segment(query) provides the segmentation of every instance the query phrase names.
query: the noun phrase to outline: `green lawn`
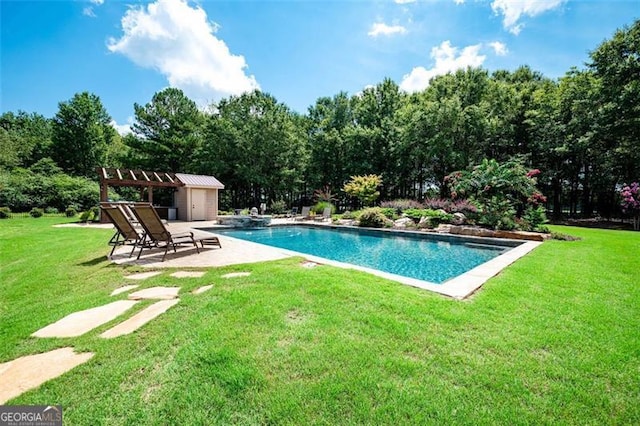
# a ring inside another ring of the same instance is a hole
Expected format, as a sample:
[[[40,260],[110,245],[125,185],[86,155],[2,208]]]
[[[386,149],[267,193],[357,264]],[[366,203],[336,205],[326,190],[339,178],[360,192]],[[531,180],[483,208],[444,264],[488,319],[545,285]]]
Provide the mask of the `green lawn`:
[[[110,291],[127,283],[123,276],[137,269],[114,266],[107,261],[109,230],[50,227],[61,218],[0,220],[1,285],[0,290],[0,362],[65,346],[96,353],[89,362],[15,399],[10,404],[62,404],[66,424],[474,424],[640,424],[640,233],[557,227],[552,229],[584,238],[574,242],[549,241],[484,285],[469,301],[458,301],[362,273],[325,266],[308,269],[299,266],[300,259],[209,269],[203,278],[174,279],[167,272],[143,282],[141,286],[181,285],[181,303],[133,334],[105,341],[97,336],[113,323],[78,338],[40,339],[28,337],[32,332],[72,312],[112,302]],[[223,279],[219,276],[234,271],[251,271],[251,277]],[[212,283],[215,288],[201,295],[189,294],[194,288]],[[149,305],[140,303],[133,312]]]

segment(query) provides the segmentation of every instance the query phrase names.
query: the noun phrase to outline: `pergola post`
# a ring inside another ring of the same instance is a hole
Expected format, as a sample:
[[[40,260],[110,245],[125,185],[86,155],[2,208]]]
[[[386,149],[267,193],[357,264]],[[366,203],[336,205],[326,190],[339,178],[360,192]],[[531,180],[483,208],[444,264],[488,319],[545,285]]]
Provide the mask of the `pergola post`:
[[[103,203],[108,201],[108,187],[107,183],[101,180],[100,185],[100,202]],[[105,223],[109,222],[108,218],[104,215],[100,214],[100,221],[101,223]]]

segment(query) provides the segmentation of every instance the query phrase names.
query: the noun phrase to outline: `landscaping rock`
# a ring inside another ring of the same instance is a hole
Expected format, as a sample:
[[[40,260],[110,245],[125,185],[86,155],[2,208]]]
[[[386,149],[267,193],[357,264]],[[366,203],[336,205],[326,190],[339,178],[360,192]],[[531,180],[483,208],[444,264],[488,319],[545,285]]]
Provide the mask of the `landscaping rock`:
[[[413,226],[414,224],[413,220],[407,217],[403,217],[398,219],[393,223],[394,228],[405,228],[409,226]]]
[[[337,220],[337,222],[338,225],[347,226],[356,226],[356,221],[353,219],[341,219]]]
[[[453,214],[453,218],[452,223],[455,225],[462,225],[465,223],[466,223],[467,218],[466,217],[463,213],[457,212]]]

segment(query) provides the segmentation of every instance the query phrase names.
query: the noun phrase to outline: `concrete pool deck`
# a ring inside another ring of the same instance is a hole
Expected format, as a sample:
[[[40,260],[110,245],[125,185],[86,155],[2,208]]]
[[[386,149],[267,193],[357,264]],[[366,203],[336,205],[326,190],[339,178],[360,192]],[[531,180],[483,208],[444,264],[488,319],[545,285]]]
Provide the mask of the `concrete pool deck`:
[[[542,242],[526,241],[493,259],[478,266],[467,272],[441,284],[437,284],[425,281],[327,259],[226,236],[217,233],[223,248],[199,247],[200,254],[196,253],[195,247],[186,245],[178,248],[177,253],[170,251],[165,261],[161,262],[164,249],[152,250],[145,250],[142,257],[138,260],[134,257],[128,257],[132,247],[126,246],[116,249],[112,258],[115,263],[124,265],[131,264],[154,268],[214,267],[277,260],[295,256],[303,257],[316,263],[362,271],[407,285],[431,291],[457,299],[463,299],[474,293],[478,289],[489,279],[514,262],[539,246]],[[214,229],[217,225],[213,222],[171,222],[168,226],[171,232],[192,231],[198,239],[212,235],[202,228]],[[273,219],[272,225],[291,225],[295,223],[289,219]],[[304,222],[304,224],[323,226],[331,225],[327,223]],[[454,238],[463,240],[466,238],[457,236]]]

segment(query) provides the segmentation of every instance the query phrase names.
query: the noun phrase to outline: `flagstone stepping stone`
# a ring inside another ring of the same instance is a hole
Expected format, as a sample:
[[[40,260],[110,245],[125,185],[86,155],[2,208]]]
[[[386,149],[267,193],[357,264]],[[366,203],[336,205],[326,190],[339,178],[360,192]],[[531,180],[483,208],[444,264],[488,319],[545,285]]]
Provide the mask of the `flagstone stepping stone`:
[[[319,265],[318,263],[310,261],[305,261],[300,264],[300,265],[305,268],[313,268]]]
[[[165,287],[157,286],[137,291],[133,293],[129,294],[128,299],[132,300],[151,299],[162,300],[173,299],[177,298],[180,287]]]
[[[201,277],[205,275],[205,271],[178,271],[176,272],[171,274],[170,276],[177,278],[181,278],[194,277],[196,278]]]
[[[214,286],[212,285],[208,285],[200,287],[192,292],[195,295],[203,293],[209,290]]]
[[[142,280],[158,275],[162,273],[161,271],[153,271],[149,272],[146,272],[129,275],[124,277],[124,278],[136,280]]]
[[[130,300],[122,300],[113,302],[102,306],[81,311],[70,314],[54,323],[47,326],[33,333],[32,336],[45,338],[48,337],[74,337],[79,336],[114,319],[129,309],[138,302]]]
[[[111,328],[100,335],[100,337],[107,338],[112,338],[121,336],[126,334],[130,334],[150,321],[160,315],[179,302],[179,299],[175,299],[171,300],[164,300],[154,303],[123,322]]]
[[[235,273],[229,273],[221,276],[222,278],[226,278],[243,277],[249,276],[252,274],[249,272],[237,272]]]
[[[113,291],[110,296],[114,296],[128,291],[136,288],[140,286],[138,285],[127,285],[122,287],[121,287],[114,290]]]
[[[11,361],[0,364],[0,405],[4,404],[11,399],[16,397],[29,390],[37,387],[43,383],[59,376],[79,365],[89,360],[94,354],[89,352],[76,354],[71,346],[40,354],[24,356]]]

